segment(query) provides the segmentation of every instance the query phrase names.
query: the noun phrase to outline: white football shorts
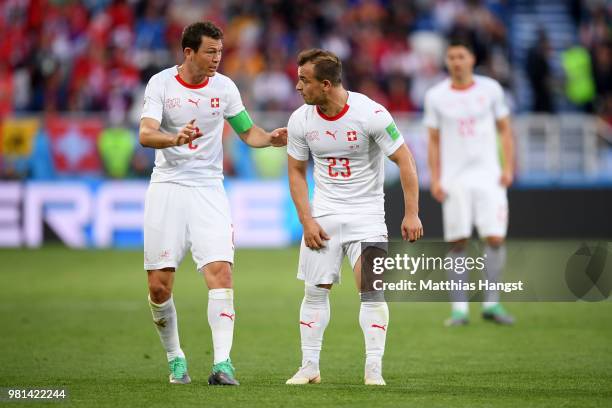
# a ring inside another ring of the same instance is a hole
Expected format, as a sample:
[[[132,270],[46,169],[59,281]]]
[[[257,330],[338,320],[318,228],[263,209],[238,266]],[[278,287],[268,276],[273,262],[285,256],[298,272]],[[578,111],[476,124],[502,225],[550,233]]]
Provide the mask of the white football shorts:
[[[174,183],[151,183],[146,194],[144,217],[144,269],[152,270],[170,267],[177,268],[181,262],[187,250],[190,249],[198,270],[212,261],[224,261],[232,263],[234,258],[233,229],[229,205],[222,182],[217,184],[203,187],[190,187]]]
[[[384,215],[347,215],[333,214],[314,218],[330,238],[325,244],[324,248],[317,250],[306,247],[303,237],[301,245],[297,278],[302,280],[311,285],[340,283],[340,272],[343,259],[346,254],[353,269],[361,254],[361,242],[388,242],[387,229],[384,219]]]
[[[493,236],[506,237],[508,222],[508,203],[506,189],[497,182],[479,183],[471,182],[456,182],[446,188],[447,196],[442,206],[443,210],[444,240],[450,242],[471,237],[474,224],[481,238]]]

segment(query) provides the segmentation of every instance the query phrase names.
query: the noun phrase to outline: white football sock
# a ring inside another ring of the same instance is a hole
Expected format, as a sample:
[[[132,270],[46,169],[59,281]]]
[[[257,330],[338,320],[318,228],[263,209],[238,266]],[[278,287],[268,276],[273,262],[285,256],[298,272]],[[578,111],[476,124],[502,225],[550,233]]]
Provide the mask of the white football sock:
[[[229,358],[233,340],[233,335],[235,315],[233,304],[233,289],[227,288],[221,289],[213,289],[209,290],[208,312],[208,321],[211,328],[214,352],[214,364],[227,360]]]
[[[491,282],[499,283],[506,259],[506,250],[505,245],[494,247],[487,244],[485,247],[484,253],[486,258],[486,278]],[[486,308],[494,306],[499,302],[499,292],[494,290],[488,290],[485,295],[485,302],[483,302],[483,308]]]
[[[469,310],[468,307],[468,300],[467,293],[462,290],[455,290],[450,292],[452,303],[452,310],[463,314],[467,314]],[[468,272],[458,273],[453,269],[448,269],[447,273],[449,280],[459,283],[464,282],[469,282]],[[466,258],[467,252],[465,248],[451,250],[447,255],[447,256],[454,259],[461,258]]]
[[[148,301],[152,314],[153,319],[162,344],[167,354],[168,361],[170,361],[177,357],[186,357],[180,347],[177,323],[177,315],[172,295],[166,302],[159,304],[153,303],[149,295]]]
[[[365,292],[361,294],[361,303],[359,317],[359,322],[364,334],[366,355],[366,364],[376,363],[381,364],[385,349],[386,336],[389,320],[389,313],[388,306],[384,299],[382,292]]]
[[[303,354],[302,365],[304,367],[309,360],[318,367],[324,332],[329,322],[330,318],[329,289],[319,287],[305,284],[305,295],[302,302],[300,310],[300,327],[302,354]]]

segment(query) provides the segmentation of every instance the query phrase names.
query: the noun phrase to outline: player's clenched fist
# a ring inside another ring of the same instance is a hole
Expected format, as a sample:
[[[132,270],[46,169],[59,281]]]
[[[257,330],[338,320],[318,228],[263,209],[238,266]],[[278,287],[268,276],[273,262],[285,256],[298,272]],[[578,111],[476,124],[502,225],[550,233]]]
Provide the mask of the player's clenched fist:
[[[325,246],[324,241],[331,239],[327,234],[322,228],[313,218],[307,220],[303,222],[304,238],[305,244],[308,248],[315,249],[320,249]]]
[[[401,226],[402,238],[411,242],[415,241],[422,237],[423,233],[423,228],[420,220],[418,216],[414,214],[412,215],[405,215]]]
[[[287,135],[288,135],[286,126],[285,128],[279,128],[272,131],[271,134],[270,142],[271,146],[278,147],[286,146],[287,144]]]
[[[195,125],[195,119],[192,119],[190,122],[180,129],[178,133],[174,138],[174,146],[180,146],[191,143],[194,140],[202,136],[203,134]]]

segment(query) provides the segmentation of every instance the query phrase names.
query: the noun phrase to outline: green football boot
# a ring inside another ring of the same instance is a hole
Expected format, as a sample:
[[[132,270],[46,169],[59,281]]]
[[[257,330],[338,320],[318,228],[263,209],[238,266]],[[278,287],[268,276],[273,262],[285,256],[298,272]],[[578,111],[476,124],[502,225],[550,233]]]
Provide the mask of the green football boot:
[[[453,310],[450,317],[443,324],[447,327],[461,326],[466,325],[469,323],[468,314],[460,311]]]
[[[187,366],[186,359],[182,357],[176,357],[168,363],[170,371],[169,382],[172,384],[189,384],[191,381],[187,371]]]
[[[513,317],[506,311],[502,305],[498,303],[496,305],[483,309],[482,315],[483,319],[491,321],[501,325],[513,325],[515,321],[514,317]]]
[[[209,377],[208,382],[209,385],[227,385],[236,386],[241,384],[235,379],[235,370],[229,358],[228,359],[219,363],[213,365],[212,373]]]

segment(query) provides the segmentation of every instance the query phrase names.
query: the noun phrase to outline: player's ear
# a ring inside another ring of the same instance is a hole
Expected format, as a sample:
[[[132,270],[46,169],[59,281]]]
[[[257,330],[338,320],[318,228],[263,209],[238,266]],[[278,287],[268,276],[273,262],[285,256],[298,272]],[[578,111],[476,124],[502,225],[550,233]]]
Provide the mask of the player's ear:
[[[194,54],[194,50],[192,48],[188,47],[187,47],[185,48],[184,48],[183,52],[186,59],[190,57]]]
[[[325,78],[322,82],[323,86],[323,89],[327,91],[330,89],[331,89],[332,85],[330,81],[326,79]]]

